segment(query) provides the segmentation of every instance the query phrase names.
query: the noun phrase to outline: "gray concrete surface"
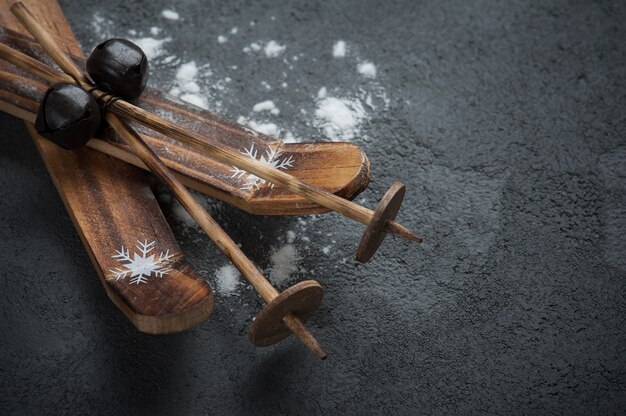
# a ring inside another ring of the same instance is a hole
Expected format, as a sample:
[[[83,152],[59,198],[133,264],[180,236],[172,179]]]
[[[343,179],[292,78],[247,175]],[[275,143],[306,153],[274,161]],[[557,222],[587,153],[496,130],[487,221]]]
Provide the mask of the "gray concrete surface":
[[[323,136],[311,122],[315,93],[324,85],[345,96],[385,90],[389,106],[369,110],[356,143],[364,147],[372,163],[372,183],[362,196],[371,207],[395,179],[406,183],[409,191],[399,218],[426,237],[421,247],[390,239],[369,265],[356,264],[351,258],[363,227],[332,214],[308,219],[305,226],[294,218],[259,218],[210,201],[211,210],[262,268],[269,267],[269,252],[284,243],[286,230],[294,230],[301,264],[289,283],[313,276],[328,290],[322,309],[309,325],[331,356],[321,363],[293,340],[267,349],[252,348],[245,329],[262,305],[259,298],[241,285],[232,296],[217,296],[215,315],[187,333],[158,337],[138,333],[107,299],[47,173],[21,122],[0,114],[0,383],[0,414],[160,414],[183,415],[212,414],[372,414],[623,414],[626,410],[626,116],[625,3],[609,1],[439,1],[229,2],[186,0],[177,2],[110,0],[104,3],[63,0],[62,5],[84,48],[89,50],[103,33],[124,36],[133,28],[147,34],[153,24],[171,39],[166,48],[182,60],[211,65],[212,79],[233,79],[225,93],[210,88],[212,99],[228,117],[249,116],[253,103],[272,98],[282,110],[275,121],[301,137],[315,139]],[[215,272],[227,262],[201,233],[182,224],[170,204],[163,206],[189,259],[216,289]],[[290,65],[241,51],[252,42],[273,39],[287,45],[286,58],[302,54]],[[176,65],[155,65],[153,85],[171,86]],[[376,80],[363,80],[354,66],[366,58],[377,65]],[[338,38],[348,41],[349,55],[342,60],[332,58],[331,47]],[[175,8],[182,20],[175,23],[159,17],[163,8]],[[109,19],[105,29],[94,24],[94,15]],[[215,42],[220,33],[230,37],[224,45]],[[283,77],[290,87],[277,87]],[[238,36],[227,32],[237,25]]]

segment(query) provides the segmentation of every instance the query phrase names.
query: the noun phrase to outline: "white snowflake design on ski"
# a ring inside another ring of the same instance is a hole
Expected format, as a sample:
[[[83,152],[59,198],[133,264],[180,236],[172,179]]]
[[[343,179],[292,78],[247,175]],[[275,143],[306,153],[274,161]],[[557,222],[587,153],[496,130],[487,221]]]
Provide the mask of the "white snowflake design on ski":
[[[174,255],[170,254],[168,249],[165,253],[161,252],[157,259],[155,253],[149,254],[155,249],[156,241],[149,242],[147,241],[142,242],[138,240],[136,247],[139,252],[134,252],[132,258],[128,248],[122,246],[120,250],[116,250],[116,254],[111,257],[118,260],[124,266],[109,270],[118,281],[130,276],[130,284],[134,284],[147,283],[149,277],[153,274],[161,278],[167,274],[171,269],[167,267],[167,264]]]
[[[249,149],[245,149],[242,153],[266,165],[279,169],[287,170],[288,168],[293,167],[293,156],[289,156],[288,158],[279,159],[281,152],[270,148],[267,149],[264,155],[263,154],[258,158],[258,152],[253,143]],[[273,189],[274,184],[242,169],[233,166],[231,170],[232,174],[231,178],[245,178],[245,184],[239,189],[248,190],[260,189],[260,186],[267,182]]]

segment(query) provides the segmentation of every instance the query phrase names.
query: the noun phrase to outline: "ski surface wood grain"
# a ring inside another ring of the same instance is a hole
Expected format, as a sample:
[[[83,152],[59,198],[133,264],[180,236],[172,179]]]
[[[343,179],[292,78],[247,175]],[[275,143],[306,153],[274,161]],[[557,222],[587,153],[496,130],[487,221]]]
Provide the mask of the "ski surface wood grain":
[[[149,87],[134,104],[198,134],[208,142],[240,152],[275,166],[310,184],[315,185],[345,198],[352,199],[369,184],[370,165],[366,156],[359,147],[350,143],[327,142],[305,143],[284,143],[280,140],[254,131],[244,126],[231,122],[216,114],[185,103]],[[137,124],[131,123],[142,137],[186,186],[224,201],[250,213],[266,215],[289,215],[323,213],[329,210],[298,195],[222,163],[196,150]],[[29,121],[34,121],[40,100],[47,87],[43,81],[12,66],[5,66],[7,73],[0,75],[0,98],[3,110]],[[144,165],[110,129],[89,142],[88,146],[145,169]],[[51,66],[57,67],[33,39],[20,36],[3,29],[0,33],[0,41]],[[84,61],[76,57],[79,67],[84,68]]]
[[[157,334],[183,331],[205,320],[213,311],[213,295],[208,285],[185,260],[142,172],[135,167],[97,151],[85,148],[74,151],[63,150],[37,135],[30,118],[22,116],[26,125],[68,211],[97,272],[110,298],[140,331]],[[23,0],[26,5],[43,25],[61,40],[68,52],[76,56],[83,56],[80,48],[56,0]],[[0,0],[0,24],[14,31],[27,33],[9,11],[13,1]],[[17,75],[7,81],[15,87],[23,79]],[[0,70],[15,70],[4,62],[0,62]]]

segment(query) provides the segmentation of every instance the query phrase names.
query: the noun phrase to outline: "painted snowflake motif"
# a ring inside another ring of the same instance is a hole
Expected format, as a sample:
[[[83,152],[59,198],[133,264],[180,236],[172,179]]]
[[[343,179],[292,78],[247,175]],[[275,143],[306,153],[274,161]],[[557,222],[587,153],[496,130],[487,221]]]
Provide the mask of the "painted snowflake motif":
[[[281,152],[270,148],[267,149],[264,155],[262,154],[258,159],[258,152],[253,143],[248,149],[241,153],[266,165],[279,169],[287,170],[288,168],[293,167],[293,156],[289,156],[288,158],[279,159]],[[273,188],[274,184],[242,169],[233,166],[231,170],[232,174],[231,178],[245,178],[245,184],[239,189],[246,190],[260,189],[260,186],[267,182]]]
[[[137,241],[138,245],[135,248],[139,251],[133,253],[132,258],[128,248],[122,246],[121,250],[116,250],[116,254],[111,257],[118,260],[124,266],[109,270],[118,281],[130,276],[130,284],[134,284],[147,283],[149,277],[153,274],[161,278],[168,273],[171,269],[167,267],[167,263],[174,255],[169,253],[169,249],[165,253],[161,252],[157,258],[154,253],[150,254],[155,248],[156,241],[149,242],[147,240],[143,242]]]

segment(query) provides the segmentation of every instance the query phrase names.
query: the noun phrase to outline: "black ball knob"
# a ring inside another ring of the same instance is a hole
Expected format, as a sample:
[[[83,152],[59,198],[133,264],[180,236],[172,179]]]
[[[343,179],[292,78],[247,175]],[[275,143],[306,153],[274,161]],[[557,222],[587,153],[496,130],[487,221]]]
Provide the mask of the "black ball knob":
[[[101,121],[100,109],[95,99],[91,94],[74,84],[66,83],[51,85],[46,92],[40,104],[35,123],[35,127],[39,134],[65,149],[69,150],[78,148],[86,144],[99,128]]]
[[[149,72],[148,60],[144,52],[135,44],[125,39],[114,38],[99,44],[93,51],[87,60],[86,67],[88,73],[92,79],[99,87],[120,97],[130,100],[137,98],[141,95],[147,84]]]

